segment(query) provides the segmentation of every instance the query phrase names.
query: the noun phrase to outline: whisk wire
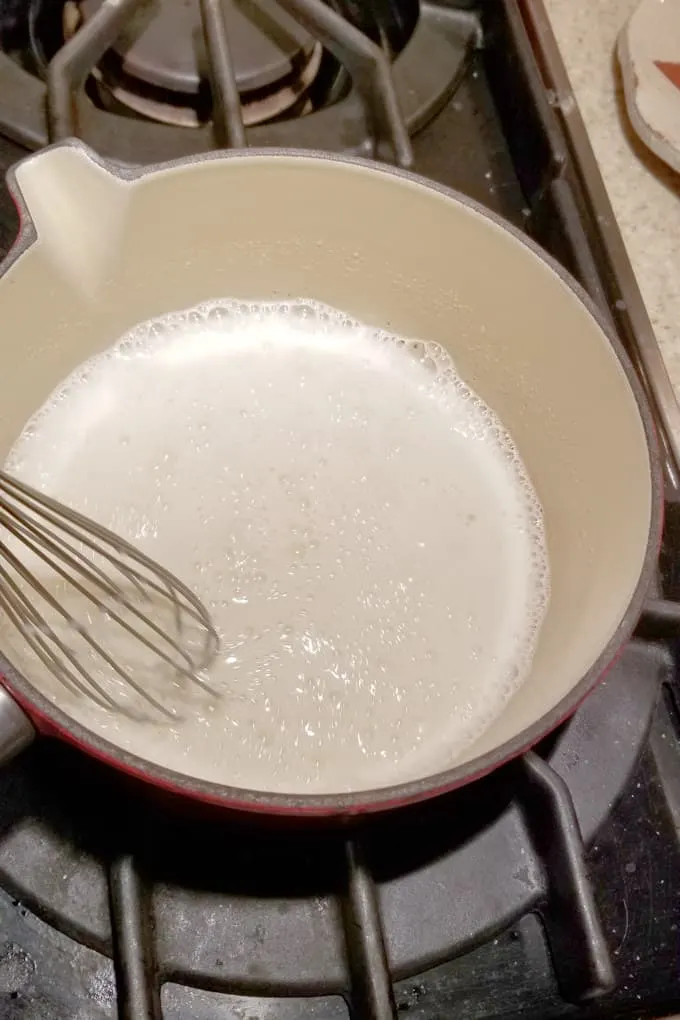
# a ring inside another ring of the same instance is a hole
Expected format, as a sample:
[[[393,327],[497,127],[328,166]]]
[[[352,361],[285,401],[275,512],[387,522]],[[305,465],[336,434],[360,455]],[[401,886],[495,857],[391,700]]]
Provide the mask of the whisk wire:
[[[125,595],[108,581],[105,574],[78,551],[65,543],[61,548],[46,534],[22,521],[18,526],[7,523],[2,517],[2,501],[0,500],[0,521],[15,537],[21,537],[21,532],[37,533],[39,537],[47,548],[61,557],[70,566],[81,571],[87,579],[94,583],[98,581],[112,597],[134,616],[145,624],[148,628],[170,644],[185,663],[185,667],[180,666],[161,648],[155,645],[138,630],[129,624],[109,606],[63,569],[59,563],[44,553],[32,539],[23,534],[24,544],[81,594],[133,636],[137,638],[168,664],[189,676],[194,676],[195,664],[186,650],[150,618],[145,616]],[[50,598],[50,604],[59,611],[63,608]]]
[[[66,585],[70,594],[77,593],[104,615],[108,625],[115,624],[171,669],[174,677],[184,677],[210,693],[217,694],[201,674],[216,655],[220,642],[206,609],[190,589],[159,564],[109,530],[0,471],[0,525]],[[127,703],[118,702],[102,684],[91,675],[5,568],[8,564],[24,583],[112,670],[115,676],[164,717],[177,718],[177,710],[164,704],[125,668],[62,603],[4,542],[0,545],[0,604],[0,608],[43,663],[66,686],[104,706],[134,716],[141,714]],[[153,618],[159,598],[171,606],[175,636]],[[189,621],[203,640],[200,654],[191,653],[186,643]],[[143,611],[105,568],[116,570],[149,611]],[[71,669],[59,658],[59,654],[70,663]]]
[[[118,570],[131,580],[135,578],[159,594],[175,599],[178,593],[187,601],[187,611],[197,622],[204,624],[209,617],[201,602],[187,586],[159,564],[103,526],[76,511],[66,507],[45,494],[39,493],[12,477],[0,471],[0,486],[9,483],[14,498],[28,509],[42,516],[59,529],[85,545],[108,561]],[[126,556],[159,577],[163,584],[159,583],[119,559],[121,548]],[[211,624],[208,629],[208,637],[219,640]],[[117,550],[112,553],[105,546],[98,545],[95,538]],[[90,538],[88,533],[93,535],[94,539]],[[74,525],[83,530],[78,531]]]
[[[115,700],[89,675],[64,643],[54,634],[50,633],[50,639],[62,654],[81,675],[84,681],[80,681],[77,676],[61,662],[51,649],[42,632],[45,626],[44,622],[4,568],[0,568],[0,575],[12,592],[13,597],[8,596],[7,592],[0,593],[0,605],[19,632],[43,663],[50,669],[62,685],[76,693],[89,697],[102,707],[115,710],[117,706]],[[23,611],[29,622],[28,628],[20,616]]]
[[[94,639],[77,619],[73,617],[36,577],[30,573],[18,559],[5,547],[5,556],[25,580],[29,581],[44,601],[65,620],[71,632],[78,634],[114,671],[119,677],[127,683],[143,698],[164,715],[174,719],[177,714],[162,704],[149,692],[136,682],[128,670],[123,669],[104,648],[101,644]],[[74,588],[92,602],[96,607],[138,639],[174,669],[178,669],[177,664],[161,650],[156,648],[141,635],[132,628],[117,614],[89,592],[76,580],[72,578],[49,556],[45,554],[30,540],[24,537],[24,544],[34,552],[61,577],[71,583]],[[67,654],[67,647],[54,632],[54,628],[50,628],[52,641],[58,645],[63,654]],[[39,630],[44,630],[46,626],[44,618],[37,614],[33,606],[33,614],[37,617]],[[192,677],[192,670],[183,670],[184,675]],[[73,654],[69,653],[69,661],[74,662]],[[94,686],[98,686],[95,681],[91,681]],[[192,661],[187,656],[190,666]],[[80,671],[80,665],[76,663]]]
[[[57,528],[83,544],[104,558],[132,583],[141,583],[161,594],[175,598],[174,589],[178,590],[187,600],[189,613],[199,622],[205,622],[205,610],[200,602],[189,588],[158,564],[107,529],[81,514],[64,506],[47,495],[39,494],[10,476],[0,473],[2,484],[7,481],[12,490],[12,498],[29,510],[43,517]],[[157,584],[153,578],[144,576],[128,564],[120,561],[120,548],[125,548],[125,555],[158,574],[164,585]],[[101,542],[109,543],[117,552],[112,553],[89,536],[88,531]]]

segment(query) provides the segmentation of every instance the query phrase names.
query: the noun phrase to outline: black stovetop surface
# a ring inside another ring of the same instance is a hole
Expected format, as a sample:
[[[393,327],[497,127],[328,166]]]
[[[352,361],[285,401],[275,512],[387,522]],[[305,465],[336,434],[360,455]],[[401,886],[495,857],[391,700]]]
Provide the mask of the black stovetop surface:
[[[39,743],[0,773],[0,1020],[290,1020],[385,1020],[396,1015],[414,1019],[657,1017],[680,1010],[680,690],[677,647],[637,640],[569,724],[532,755],[459,793],[368,825],[343,831],[271,830],[220,819],[187,819],[157,805],[104,768],[57,744]],[[417,172],[466,192],[524,228],[583,279],[591,236],[567,155],[531,59],[514,1],[483,7],[481,48],[470,54],[462,81],[439,115],[413,139]],[[17,227],[15,210],[5,190],[0,192],[0,255],[7,251]],[[0,172],[26,152],[0,136]],[[666,560],[680,558],[680,530],[667,530]],[[390,985],[380,952],[382,936],[394,983]]]

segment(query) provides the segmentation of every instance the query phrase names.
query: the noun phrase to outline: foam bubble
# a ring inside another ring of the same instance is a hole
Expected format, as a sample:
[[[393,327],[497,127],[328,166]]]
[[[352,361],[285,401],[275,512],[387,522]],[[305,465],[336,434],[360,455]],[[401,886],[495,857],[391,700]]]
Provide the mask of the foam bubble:
[[[549,573],[542,510],[519,454],[504,425],[458,375],[449,353],[431,341],[400,337],[359,323],[343,313],[309,300],[266,303],[219,300],[139,325],[67,378],[25,427],[6,464],[15,474],[120,532],[189,583],[208,605],[222,637],[222,650],[210,678],[224,696],[212,713],[203,705],[180,725],[163,728],[116,718],[67,696],[70,711],[85,725],[143,757],[205,779],[264,790],[331,792],[385,785],[445,768],[495,719],[528,674],[549,597]],[[31,674],[50,696],[57,696],[46,676]]]

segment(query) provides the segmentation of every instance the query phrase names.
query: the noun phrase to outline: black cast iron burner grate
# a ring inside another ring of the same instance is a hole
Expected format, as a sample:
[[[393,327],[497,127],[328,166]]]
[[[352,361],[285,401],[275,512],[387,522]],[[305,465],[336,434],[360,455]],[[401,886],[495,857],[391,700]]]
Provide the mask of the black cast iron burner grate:
[[[567,1000],[584,1002],[609,990],[616,976],[584,864],[584,844],[593,838],[633,770],[646,737],[661,685],[669,676],[670,662],[658,648],[635,641],[571,722],[538,751],[453,795],[346,829],[263,828],[260,824],[191,819],[154,805],[143,791],[122,785],[109,771],[63,748],[44,745],[0,775],[0,884],[31,910],[85,945],[113,955],[120,1020],[161,1020],[162,982],[177,982],[221,992],[270,997],[341,995],[356,1020],[393,1020],[396,1014],[392,980],[420,973],[489,939],[533,908],[540,912],[562,994]]]
[[[0,127],[12,140],[30,149],[77,134],[102,155],[132,163],[143,164],[184,157],[222,147],[293,147],[359,153],[410,167],[414,157],[409,136],[423,127],[450,98],[466,69],[470,54],[479,40],[479,20],[472,12],[447,4],[421,3],[419,19],[411,39],[392,64],[381,48],[323,0],[276,0],[282,7],[350,73],[351,85],[348,95],[306,116],[282,119],[244,128],[223,10],[215,0],[200,0],[201,20],[213,102],[212,123],[191,129],[116,114],[96,107],[83,93],[87,78],[145,0],[105,0],[90,20],[57,52],[48,65],[45,83],[0,50]]]

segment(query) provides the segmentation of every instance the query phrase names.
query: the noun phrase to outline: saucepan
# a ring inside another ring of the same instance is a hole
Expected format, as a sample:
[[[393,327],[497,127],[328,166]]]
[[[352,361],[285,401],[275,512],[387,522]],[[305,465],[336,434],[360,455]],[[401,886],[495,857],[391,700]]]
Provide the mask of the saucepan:
[[[577,709],[634,630],[656,563],[661,525],[661,481],[653,427],[641,389],[618,340],[580,287],[532,241],[467,198],[400,170],[341,156],[285,151],[231,151],[144,169],[110,165],[75,140],[43,150],[14,167],[8,181],[21,215],[20,236],[1,269],[2,370],[0,374],[0,455],[5,455],[29,418],[63,378],[138,322],[221,296],[261,300],[308,297],[339,309],[361,321],[407,336],[435,341],[449,350],[463,379],[495,410],[514,438],[544,509],[551,574],[551,598],[529,676],[485,733],[443,772],[371,791],[313,796],[230,788],[170,771],[125,751],[76,722],[64,707],[45,698],[26,675],[1,659],[0,751],[7,758],[39,733],[67,741],[116,768],[183,796],[239,810],[305,816],[346,816],[392,808],[444,793],[483,775],[535,744]]]

